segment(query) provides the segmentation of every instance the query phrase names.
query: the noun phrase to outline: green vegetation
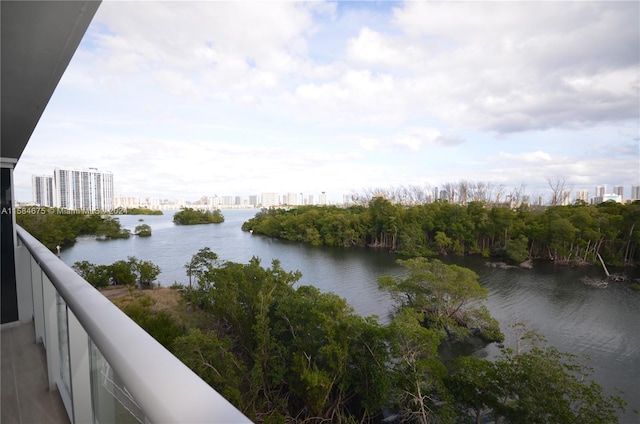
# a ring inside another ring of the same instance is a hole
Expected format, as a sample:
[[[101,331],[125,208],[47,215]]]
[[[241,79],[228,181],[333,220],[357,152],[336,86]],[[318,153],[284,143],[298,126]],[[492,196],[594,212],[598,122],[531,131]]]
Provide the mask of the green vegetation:
[[[134,233],[139,236],[143,237],[147,237],[152,235],[152,231],[150,226],[146,224],[141,224],[135,227]]]
[[[575,357],[535,345],[527,352],[522,342],[513,350],[508,349],[496,362],[466,357],[454,361],[448,369],[438,354],[438,346],[447,335],[446,329],[459,325],[456,313],[433,316],[435,304],[449,311],[457,305],[464,317],[471,317],[479,299],[485,294],[474,285],[476,276],[468,270],[420,259],[405,262],[410,274],[405,280],[386,280],[387,287],[400,297],[411,300],[400,306],[392,322],[386,326],[378,323],[376,317],[364,318],[356,314],[344,299],[311,286],[294,286],[302,275],[298,272],[286,272],[276,260],[266,269],[255,256],[246,264],[219,261],[217,255],[204,247],[184,266],[192,278],[190,286],[170,291],[183,297],[172,310],[158,311],[155,294],[160,290],[147,291],[148,295],[131,294],[121,308],[213,387],[256,423],[309,422],[378,422],[384,410],[395,411],[403,422],[434,423],[468,422],[486,416],[499,417],[501,423],[542,422],[616,422],[615,411],[625,405],[618,397],[606,397],[598,384],[581,381],[589,372]],[[464,280],[458,287],[453,284],[460,276]],[[471,291],[467,297],[460,293],[465,290]]]
[[[615,411],[625,409],[626,403],[618,396],[604,396],[601,385],[587,381],[594,371],[578,360],[577,356],[561,352],[552,347],[544,345],[542,337],[525,329],[522,324],[516,324],[513,328],[516,340],[516,348],[506,348],[496,361],[472,357],[460,357],[453,362],[452,373],[443,381],[457,403],[460,419],[472,417],[476,423],[484,422],[482,417],[490,416],[494,422],[521,423],[605,423],[616,422]]]
[[[307,206],[291,209],[264,210],[242,225],[242,229],[258,234],[317,245],[342,246],[374,246],[392,250],[406,257],[432,257],[439,254],[453,254],[460,255],[475,254],[500,256],[515,262],[522,262],[528,259],[545,259],[568,264],[596,264],[599,253],[608,265],[640,265],[640,201],[625,205],[613,202],[606,202],[595,206],[582,203],[571,206],[554,206],[545,208],[490,206],[481,202],[471,202],[466,205],[451,204],[443,201],[413,206],[394,204],[383,198],[378,197],[371,200],[368,207],[356,206],[345,208],[330,206]]]
[[[487,299],[488,290],[479,284],[478,275],[469,269],[455,265],[447,265],[437,260],[430,261],[424,258],[397,261],[406,267],[408,274],[407,278],[395,279],[390,276],[384,276],[379,279],[379,288],[390,292],[402,309],[410,308],[415,312],[425,326],[441,333],[441,337],[450,336],[462,339],[470,336],[474,332],[486,341],[502,341],[504,337],[500,331],[498,322],[490,316],[489,311],[479,301]]]
[[[114,285],[138,286],[142,288],[150,288],[160,273],[160,268],[156,265],[149,261],[140,260],[134,257],[129,257],[127,261],[123,260],[117,261],[110,265],[97,265],[84,261],[75,262],[72,267],[77,273],[93,286],[97,288],[102,288]]]
[[[118,209],[116,214],[129,215],[163,215],[163,212],[160,210],[156,210],[145,208],[121,208],[119,209]]]
[[[173,218],[173,222],[180,225],[192,225],[203,224],[220,223],[224,222],[224,217],[220,211],[220,210],[209,211],[195,210],[191,208],[182,208],[180,211],[175,213]]]
[[[39,213],[29,214],[20,214],[16,215],[17,224],[21,226],[50,250],[56,253],[57,246],[64,247],[74,243],[77,237],[81,235],[95,235],[102,238],[128,238],[130,234],[129,230],[123,229],[117,218],[88,213],[77,213],[63,209],[47,208],[37,208]]]

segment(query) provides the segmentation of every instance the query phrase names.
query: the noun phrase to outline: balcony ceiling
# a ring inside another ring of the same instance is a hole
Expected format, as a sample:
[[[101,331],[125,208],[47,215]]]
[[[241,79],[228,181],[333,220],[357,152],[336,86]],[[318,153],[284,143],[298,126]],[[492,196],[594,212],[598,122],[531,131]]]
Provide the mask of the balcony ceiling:
[[[18,160],[29,140],[45,108],[101,2],[72,0],[68,1],[47,0],[43,1],[1,0],[1,69],[1,123],[0,156],[3,160],[8,159]]]

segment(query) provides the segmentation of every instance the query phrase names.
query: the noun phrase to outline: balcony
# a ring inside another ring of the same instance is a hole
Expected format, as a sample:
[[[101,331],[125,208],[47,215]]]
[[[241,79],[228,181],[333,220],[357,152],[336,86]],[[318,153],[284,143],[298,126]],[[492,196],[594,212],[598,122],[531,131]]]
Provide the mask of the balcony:
[[[2,422],[75,423],[233,423],[250,422],[246,417],[109,301],[21,227],[17,227],[17,243],[15,257],[17,296],[22,321],[2,326]]]

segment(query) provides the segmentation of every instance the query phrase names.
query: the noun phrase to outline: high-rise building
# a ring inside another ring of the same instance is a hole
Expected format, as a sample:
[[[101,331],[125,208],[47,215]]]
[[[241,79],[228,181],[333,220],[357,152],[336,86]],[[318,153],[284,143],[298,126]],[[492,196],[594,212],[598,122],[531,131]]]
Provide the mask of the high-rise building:
[[[635,185],[631,187],[631,199],[634,200],[640,200],[640,185]]]
[[[576,196],[576,200],[580,200],[586,202],[584,203],[588,203],[589,198],[588,195],[588,190],[578,190]]]
[[[604,196],[604,195],[606,191],[606,186],[596,186],[595,193],[595,197],[599,197]]]
[[[133,196],[127,196],[115,195],[114,197],[113,204],[114,208],[125,208],[123,209],[132,208],[139,208],[141,205],[141,201],[139,197]]]
[[[80,169],[75,169],[55,168],[53,177],[54,191],[54,206],[74,210],[112,210],[114,194],[113,191],[113,174],[108,171],[99,172],[96,168]]]
[[[279,197],[278,193],[262,193],[262,206],[265,207],[275,206],[279,205]]]
[[[54,207],[54,199],[53,176],[40,176],[32,175],[32,184],[33,200],[35,204],[41,206]]]
[[[300,205],[302,197],[301,194],[296,193],[292,192],[290,192],[286,195],[287,199],[285,203],[286,204],[291,205],[293,206]]]
[[[622,186],[614,186],[613,189],[613,194],[619,195],[622,201],[624,201],[624,187]]]
[[[326,205],[328,204],[326,192],[322,192],[319,196],[318,201],[318,205]]]
[[[561,195],[560,205],[566,206],[571,205],[571,190],[562,190]]]

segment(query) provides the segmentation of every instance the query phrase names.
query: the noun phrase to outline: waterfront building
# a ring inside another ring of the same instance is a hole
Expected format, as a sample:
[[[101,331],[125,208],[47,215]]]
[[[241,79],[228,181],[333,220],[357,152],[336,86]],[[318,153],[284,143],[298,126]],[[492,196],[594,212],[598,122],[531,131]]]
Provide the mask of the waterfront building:
[[[640,200],[640,185],[633,185],[631,188],[631,199],[634,200]]]
[[[285,196],[286,200],[283,201],[283,203],[288,205],[293,206],[301,205],[301,201],[302,197],[301,193],[290,192]]]
[[[114,203],[113,180],[113,174],[108,171],[99,171],[95,168],[80,169],[70,168],[55,168],[53,177],[54,193],[54,204],[56,207],[74,210],[85,210],[89,211],[104,210],[109,210],[113,209]]]
[[[595,193],[595,197],[599,197],[604,196],[604,195],[606,191],[606,186],[602,185],[598,186],[596,186]]]
[[[261,198],[262,202],[262,206],[267,208],[272,206],[276,206],[280,204],[279,200],[279,196],[278,193],[274,193],[266,192],[262,194]]]
[[[33,201],[36,205],[41,206],[54,207],[54,199],[53,176],[40,176],[32,175],[32,183]]]
[[[115,195],[113,204],[115,208],[125,208],[123,209],[132,208],[137,208],[141,207],[141,201],[139,197],[129,196]]]

